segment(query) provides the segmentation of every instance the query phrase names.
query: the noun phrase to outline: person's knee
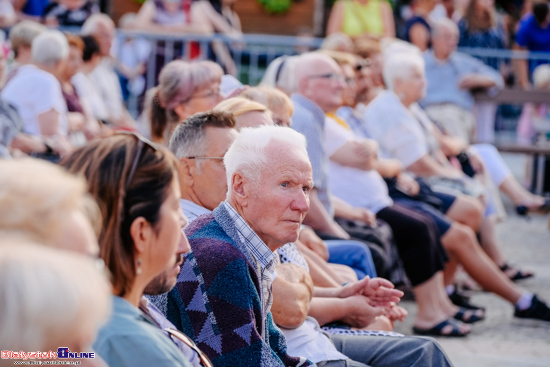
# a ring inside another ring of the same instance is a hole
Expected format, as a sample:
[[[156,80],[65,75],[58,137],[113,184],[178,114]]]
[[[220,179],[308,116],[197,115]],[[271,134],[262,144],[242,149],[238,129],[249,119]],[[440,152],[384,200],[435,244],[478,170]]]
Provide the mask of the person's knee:
[[[425,337],[410,337],[409,340],[410,345],[408,350],[410,350],[412,354],[409,359],[409,366],[413,366],[417,367],[424,366],[452,366],[439,344],[433,338]]]
[[[455,204],[458,217],[457,220],[471,228],[477,232],[481,227],[482,221],[483,219],[484,207],[480,200],[476,199],[472,197],[465,196],[457,197]]]
[[[473,251],[474,247],[478,245],[477,243],[475,234],[472,229],[465,225],[456,222],[455,221],[442,239],[445,246],[449,251],[455,253],[461,251]]]

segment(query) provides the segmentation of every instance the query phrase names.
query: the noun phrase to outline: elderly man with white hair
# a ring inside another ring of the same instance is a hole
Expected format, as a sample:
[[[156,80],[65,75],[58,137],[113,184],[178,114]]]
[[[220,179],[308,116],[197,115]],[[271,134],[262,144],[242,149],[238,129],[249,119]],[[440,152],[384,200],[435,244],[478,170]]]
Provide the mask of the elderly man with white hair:
[[[60,83],[57,78],[63,69],[68,57],[69,49],[67,39],[60,31],[50,30],[39,35],[32,41],[31,63],[18,68],[14,77],[9,81],[0,94],[1,98],[15,107],[23,120],[25,133],[51,139],[49,146],[55,145],[61,156],[72,150],[68,139],[69,127],[66,102],[63,97]],[[54,152],[50,147],[49,152]]]
[[[480,121],[476,121],[474,110],[475,101],[471,92],[479,89],[504,88],[504,82],[499,72],[470,56],[456,51],[459,38],[459,30],[455,23],[449,19],[443,18],[434,23],[432,37],[432,50],[424,52],[424,58],[426,65],[426,77],[428,82],[426,96],[419,102],[426,110],[427,114],[443,129],[453,136],[459,137],[467,142],[475,140],[492,141],[494,132],[495,107],[489,107],[489,113],[479,114]]]
[[[273,252],[282,246],[297,239],[300,225],[309,207],[309,193],[313,185],[311,170],[304,137],[286,127],[265,126],[254,129],[243,129],[224,157],[229,190],[226,199],[211,213],[199,217],[186,228],[192,250],[183,265],[176,288],[168,294],[166,310],[169,319],[197,342],[198,346],[210,357],[215,366],[302,366],[311,364],[307,359],[288,357],[286,343],[273,323],[273,317],[270,311],[273,300],[271,285],[276,275],[291,283],[306,283],[300,275],[278,274],[272,272],[279,259]],[[317,358],[319,366],[388,366],[405,365],[409,366],[448,365],[448,361],[436,344],[429,340],[418,338],[397,338],[366,336],[331,336],[335,349],[322,333],[312,330],[303,334],[302,340],[294,340],[293,350],[299,350],[309,358]],[[387,288],[358,284],[376,300],[395,293]],[[311,291],[304,287],[307,298],[311,298]]]

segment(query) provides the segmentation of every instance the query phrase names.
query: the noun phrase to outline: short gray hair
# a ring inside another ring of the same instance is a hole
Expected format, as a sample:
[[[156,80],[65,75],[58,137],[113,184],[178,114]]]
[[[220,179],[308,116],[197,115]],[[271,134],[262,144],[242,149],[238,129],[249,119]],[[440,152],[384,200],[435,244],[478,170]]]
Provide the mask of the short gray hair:
[[[170,138],[169,145],[169,150],[179,159],[191,156],[199,156],[204,155],[206,148],[205,140],[206,128],[210,127],[221,128],[235,128],[235,119],[231,113],[220,111],[209,111],[202,113],[198,113],[188,118],[177,127]],[[200,174],[200,160],[195,160],[198,169]]]
[[[111,287],[105,275],[98,270],[94,260],[72,252],[54,249],[34,243],[23,237],[1,236],[0,241],[0,313],[0,345],[7,350],[48,351],[80,339],[98,328],[107,321],[111,305]]]
[[[9,33],[9,39],[13,50],[16,56],[20,47],[26,47],[30,48],[34,39],[39,35],[48,29],[43,25],[29,20],[25,20],[13,26]]]
[[[411,52],[398,52],[396,53],[392,53],[384,63],[383,68],[383,75],[384,81],[388,89],[393,90],[395,86],[395,82],[397,79],[404,80],[410,78],[415,68],[419,68],[423,73],[425,66],[424,60],[421,55]]]
[[[432,38],[437,37],[439,34],[442,28],[446,28],[452,31],[458,36],[460,32],[458,27],[455,22],[448,18],[444,17],[445,18],[438,19],[433,22],[432,23]]]
[[[281,144],[288,146],[295,149],[302,154],[309,160],[306,147],[306,139],[303,135],[288,127],[274,126],[261,126],[254,128],[245,128],[241,129],[239,135],[228,150],[224,158],[224,162],[229,190],[232,186],[232,178],[235,172],[240,172],[248,178],[254,181],[258,181],[262,172],[266,168],[267,160],[267,149],[269,144],[275,140]]]
[[[91,15],[84,23],[81,29],[81,35],[92,35],[96,33],[99,25],[101,24],[107,27],[115,29],[115,25],[112,19],[108,15],[101,13],[97,13]]]
[[[67,39],[59,30],[49,30],[43,33],[42,33],[35,38],[32,43],[31,56],[32,61],[44,66],[54,66],[62,60],[67,58],[69,53],[69,47]]]

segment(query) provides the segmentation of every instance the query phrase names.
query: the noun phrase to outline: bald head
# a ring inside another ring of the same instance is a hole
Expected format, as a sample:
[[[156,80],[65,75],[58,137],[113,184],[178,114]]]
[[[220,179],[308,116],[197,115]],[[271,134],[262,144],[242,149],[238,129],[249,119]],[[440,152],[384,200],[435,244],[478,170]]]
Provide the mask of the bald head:
[[[298,57],[295,62],[294,74],[296,81],[296,92],[304,96],[314,102],[325,112],[330,112],[342,105],[342,98],[341,94],[345,85],[342,71],[338,64],[330,57],[320,53],[313,52],[304,54]]]

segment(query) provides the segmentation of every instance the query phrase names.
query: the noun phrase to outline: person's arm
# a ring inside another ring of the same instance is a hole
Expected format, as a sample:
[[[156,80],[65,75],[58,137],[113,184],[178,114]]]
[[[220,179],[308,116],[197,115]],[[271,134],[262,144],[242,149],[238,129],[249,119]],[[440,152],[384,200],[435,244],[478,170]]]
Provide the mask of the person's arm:
[[[271,310],[275,323],[280,326],[289,329],[293,329],[299,327],[304,321],[308,313],[310,302],[313,292],[313,284],[310,276],[305,270],[294,264],[287,263],[276,266],[277,276],[273,282],[272,288],[273,292],[273,304]]]
[[[39,114],[37,117],[39,129],[41,135],[47,137],[52,136],[58,133],[60,120],[60,113],[52,107],[51,109]]]
[[[420,23],[416,23],[409,29],[409,38],[411,43],[418,47],[422,51],[427,51],[428,47],[430,36],[429,32],[425,25]]]
[[[329,35],[336,33],[341,32],[342,28],[343,14],[343,5],[342,1],[337,1],[333,6],[327,23],[327,27],[326,34]]]
[[[349,234],[342,229],[326,211],[317,195],[317,190],[313,189],[310,193],[310,208],[303,223],[317,231],[343,239],[348,239],[350,238]]]
[[[396,38],[395,37],[395,25],[392,8],[391,7],[388,2],[384,1],[380,3],[381,7],[383,24],[384,24],[384,37]]]
[[[370,170],[374,168],[376,164],[378,145],[375,140],[364,139],[359,141],[347,140],[344,144],[334,151],[330,157],[330,160],[344,166],[365,170]]]
[[[242,32],[240,30],[240,23],[239,21],[238,29],[233,27],[230,23],[225,20],[225,18],[214,9],[209,1],[197,1],[192,4],[191,12],[193,22],[208,22],[212,28],[221,33],[231,36],[238,37],[242,36]]]
[[[311,302],[309,315],[317,320],[320,325],[325,325],[332,322],[341,321],[357,328],[363,328],[373,322],[376,317],[384,314],[384,308],[370,306],[368,298],[360,295],[356,295],[345,299],[340,298],[314,297]]]
[[[451,178],[462,178],[462,174],[456,170],[451,167],[447,167],[440,164],[438,162],[428,155],[425,155],[407,167],[406,169],[417,176],[422,176],[426,177],[435,176]]]
[[[376,227],[376,216],[369,210],[364,208],[354,207],[346,202],[335,196],[332,196],[332,199],[335,210],[335,217],[343,218],[348,220],[357,221],[363,222],[372,227]]]
[[[376,169],[381,176],[385,178],[392,178],[398,176],[403,170],[403,166],[401,162],[397,159],[390,158],[390,159],[377,159]]]
[[[318,237],[314,231],[310,228],[305,226],[300,230],[299,237],[299,241],[303,245],[309,249],[314,252],[325,261],[328,261],[329,257],[329,253],[326,245],[322,239]]]
[[[523,88],[527,90],[531,89],[531,84],[529,78],[529,73],[528,60],[524,59],[518,59],[514,60],[516,72],[518,79],[519,85]],[[528,51],[527,47],[523,47],[516,44],[513,48],[514,50],[523,51]]]
[[[321,258],[321,257],[301,243],[300,241],[296,241],[295,244],[306,261],[308,265],[309,269],[309,273],[315,286],[332,288],[330,287],[339,287],[343,282],[341,283],[342,280],[338,278],[338,276],[330,271],[328,267],[328,263]]]

